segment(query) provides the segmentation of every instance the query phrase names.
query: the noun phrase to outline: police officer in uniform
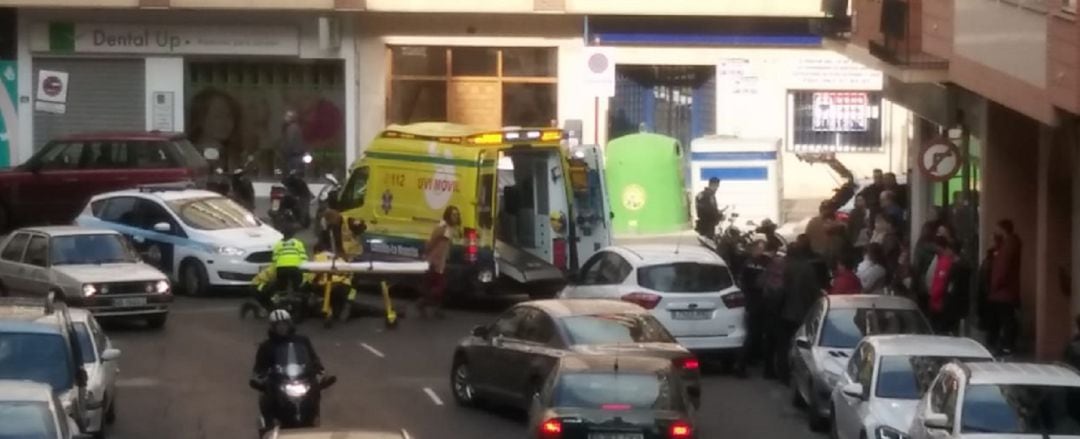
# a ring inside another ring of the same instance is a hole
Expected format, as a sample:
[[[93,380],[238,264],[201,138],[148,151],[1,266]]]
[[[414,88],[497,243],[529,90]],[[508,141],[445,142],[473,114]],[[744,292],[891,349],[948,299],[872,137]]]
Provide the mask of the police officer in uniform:
[[[697,214],[697,219],[695,227],[696,231],[701,235],[711,238],[715,237],[716,228],[723,219],[723,212],[719,209],[715,195],[719,185],[720,180],[715,177],[709,179],[708,186],[699,193],[695,198],[695,206]]]
[[[306,249],[302,241],[295,237],[295,228],[287,227],[283,232],[284,238],[273,246],[272,253],[272,261],[275,271],[278,291],[285,291],[290,288],[294,291],[299,291],[303,283],[303,275],[300,269],[300,265],[308,260]]]

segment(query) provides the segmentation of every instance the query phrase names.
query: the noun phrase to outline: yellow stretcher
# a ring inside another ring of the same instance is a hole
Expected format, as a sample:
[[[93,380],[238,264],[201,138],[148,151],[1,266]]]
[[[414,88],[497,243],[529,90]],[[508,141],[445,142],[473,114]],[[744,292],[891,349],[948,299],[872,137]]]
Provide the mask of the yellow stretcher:
[[[353,275],[357,274],[370,275],[421,275],[427,271],[428,263],[423,261],[413,262],[346,262],[339,259],[330,261],[308,262],[301,264],[300,270],[318,275],[327,275],[331,277],[339,275]],[[396,328],[398,321],[398,315],[394,309],[390,293],[389,283],[383,279],[380,283],[381,294],[385,311],[385,324],[387,328]],[[334,282],[325,282],[322,313],[328,320],[333,318],[330,302],[331,294]]]

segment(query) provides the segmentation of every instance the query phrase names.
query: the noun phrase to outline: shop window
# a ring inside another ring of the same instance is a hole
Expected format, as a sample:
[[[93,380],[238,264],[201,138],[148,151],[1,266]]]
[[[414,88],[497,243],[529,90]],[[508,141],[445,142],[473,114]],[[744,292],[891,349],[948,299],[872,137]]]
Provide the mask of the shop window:
[[[552,77],[557,76],[557,60],[555,51],[545,48],[508,48],[503,50],[503,76],[512,77]]]
[[[503,120],[503,126],[519,126],[538,127],[551,126],[553,121],[551,115],[556,114],[557,88],[555,84],[533,83],[505,83],[502,90]]]
[[[789,96],[789,125],[792,134],[789,138],[788,150],[794,152],[880,152],[883,144],[883,136],[881,112],[882,104],[882,96],[880,92],[857,91],[790,91]]]
[[[500,125],[517,125],[548,126],[557,118],[557,51],[553,48],[426,47],[406,46],[388,47],[391,64],[390,88],[387,115],[389,123],[408,123],[424,121],[446,121],[490,128]]]
[[[442,47],[424,47],[404,46],[391,48],[392,58],[392,71],[394,75],[427,76],[445,76],[447,72],[447,49]]]
[[[455,76],[496,76],[498,67],[498,50],[490,48],[462,47],[452,49],[452,74]]]
[[[390,118],[394,123],[407,123],[427,121],[445,121],[447,117],[447,89],[445,81],[417,81],[395,80],[392,84]]]

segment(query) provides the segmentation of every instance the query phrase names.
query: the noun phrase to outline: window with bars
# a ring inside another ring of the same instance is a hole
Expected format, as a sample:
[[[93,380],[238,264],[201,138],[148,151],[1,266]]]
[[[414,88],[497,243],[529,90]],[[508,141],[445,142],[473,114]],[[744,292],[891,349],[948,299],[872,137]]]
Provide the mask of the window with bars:
[[[882,102],[882,93],[871,91],[825,91],[795,90],[788,93],[788,108],[790,133],[787,149],[792,152],[877,152],[882,149],[883,137],[881,112]]]

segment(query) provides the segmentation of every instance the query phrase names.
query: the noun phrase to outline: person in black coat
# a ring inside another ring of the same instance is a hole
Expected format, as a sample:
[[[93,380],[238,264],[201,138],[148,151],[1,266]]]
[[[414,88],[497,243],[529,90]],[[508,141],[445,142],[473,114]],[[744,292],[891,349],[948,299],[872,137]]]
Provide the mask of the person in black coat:
[[[781,345],[777,351],[778,355],[786,355],[789,349],[792,338],[805,318],[810,309],[823,294],[824,286],[829,284],[823,278],[819,267],[824,264],[816,256],[811,248],[808,238],[804,235],[800,235],[788,253],[783,275],[783,295],[780,307],[780,321],[777,329],[781,332],[777,338]],[[786,378],[788,373],[786,361],[781,361],[777,365],[780,369],[780,378]]]

